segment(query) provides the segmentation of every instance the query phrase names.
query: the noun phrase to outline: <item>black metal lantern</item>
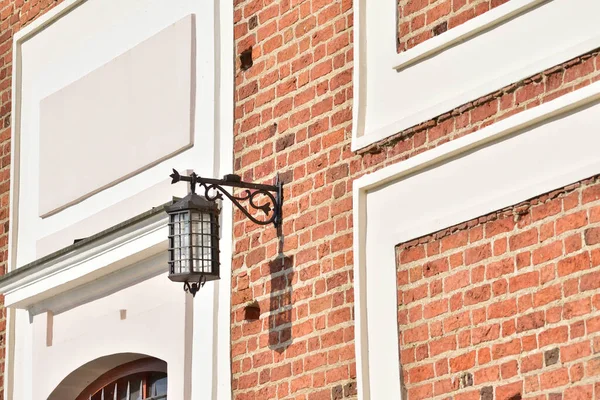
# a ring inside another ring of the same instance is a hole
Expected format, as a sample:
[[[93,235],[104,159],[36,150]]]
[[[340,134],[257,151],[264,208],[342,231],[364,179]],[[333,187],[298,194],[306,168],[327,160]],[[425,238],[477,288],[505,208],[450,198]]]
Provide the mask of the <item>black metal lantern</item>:
[[[165,209],[169,216],[169,277],[173,282],[184,282],[184,289],[194,295],[208,281],[219,279],[219,220],[220,210],[216,200],[222,200],[224,195],[228,198],[252,221],[261,225],[274,224],[278,230],[281,226],[281,212],[283,197],[283,184],[277,179],[276,185],[265,185],[242,182],[238,175],[228,175],[222,180],[203,178],[193,173],[189,176],[182,176],[173,169],[172,183],[183,181],[190,182],[191,193]],[[258,219],[241,205],[240,201],[247,201],[251,208],[262,211],[267,219]],[[246,189],[243,195],[234,195],[225,190],[224,186],[242,188]],[[196,184],[204,188],[204,197],[196,195]],[[257,196],[267,197],[267,202],[262,204],[257,203]]]
[[[194,295],[200,287],[207,281],[219,279],[219,208],[216,202],[210,201],[192,192],[182,199],[170,206],[164,207],[169,216],[169,278],[175,282],[183,282],[185,289]]]

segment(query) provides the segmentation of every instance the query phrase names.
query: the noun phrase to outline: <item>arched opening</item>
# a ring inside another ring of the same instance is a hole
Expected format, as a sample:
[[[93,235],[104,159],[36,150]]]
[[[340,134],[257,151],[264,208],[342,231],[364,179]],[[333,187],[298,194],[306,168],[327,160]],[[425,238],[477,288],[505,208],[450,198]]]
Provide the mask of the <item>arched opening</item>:
[[[83,365],[72,372],[62,380],[49,396],[47,400],[62,400],[66,399],[85,400],[162,400],[167,398],[167,362],[144,354],[134,353],[119,353],[98,358]]]
[[[151,357],[147,357],[121,365],[105,373],[83,390],[76,400],[163,400],[167,398],[167,366],[165,362]]]

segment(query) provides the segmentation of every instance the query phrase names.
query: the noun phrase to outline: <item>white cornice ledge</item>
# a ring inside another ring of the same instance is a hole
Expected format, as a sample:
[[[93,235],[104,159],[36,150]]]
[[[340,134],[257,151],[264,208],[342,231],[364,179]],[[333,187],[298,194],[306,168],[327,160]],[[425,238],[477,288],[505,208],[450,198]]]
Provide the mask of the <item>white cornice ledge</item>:
[[[37,303],[105,276],[146,258],[151,257],[167,249],[167,229],[168,219],[161,206],[149,211],[121,224],[106,230],[59,251],[16,269],[0,278],[0,293],[5,294],[5,306],[28,309]]]

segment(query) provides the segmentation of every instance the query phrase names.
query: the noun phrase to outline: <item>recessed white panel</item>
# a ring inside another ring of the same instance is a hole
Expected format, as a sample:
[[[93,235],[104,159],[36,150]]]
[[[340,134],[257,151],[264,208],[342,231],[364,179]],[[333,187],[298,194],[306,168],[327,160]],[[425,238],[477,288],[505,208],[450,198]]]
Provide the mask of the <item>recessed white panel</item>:
[[[194,64],[194,17],[190,15],[175,23],[94,71],[40,101],[40,115],[39,214],[45,216],[68,206],[129,176],[163,160],[190,146],[192,142],[192,126],[194,83],[192,76]]]
[[[450,142],[405,161],[365,176],[355,182],[355,257],[357,264],[355,268],[357,367],[360,399],[401,398],[397,316],[397,294],[395,245],[414,239],[517,203],[600,173],[600,138],[596,133],[600,118],[600,82],[487,127],[475,133]]]
[[[404,53],[397,54],[395,47],[396,24],[395,3],[390,1],[374,2],[359,0],[357,4],[355,36],[356,50],[358,61],[355,65],[355,84],[358,97],[355,103],[352,147],[356,150],[412,127],[501,88],[576,57],[600,46],[600,27],[595,19],[600,13],[600,3],[596,0],[513,0],[423,43]]]

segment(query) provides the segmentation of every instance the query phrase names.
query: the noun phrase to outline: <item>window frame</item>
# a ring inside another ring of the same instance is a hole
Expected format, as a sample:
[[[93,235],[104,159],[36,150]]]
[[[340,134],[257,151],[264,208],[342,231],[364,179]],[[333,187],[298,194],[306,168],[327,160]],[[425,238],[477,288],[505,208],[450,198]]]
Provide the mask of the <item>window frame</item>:
[[[140,373],[148,373],[157,372],[167,374],[167,362],[151,357],[147,357],[123,364],[116,367],[103,374],[93,382],[86,387],[75,400],[88,400],[100,390],[117,381],[128,376]],[[146,400],[150,400],[153,398],[151,397]]]

